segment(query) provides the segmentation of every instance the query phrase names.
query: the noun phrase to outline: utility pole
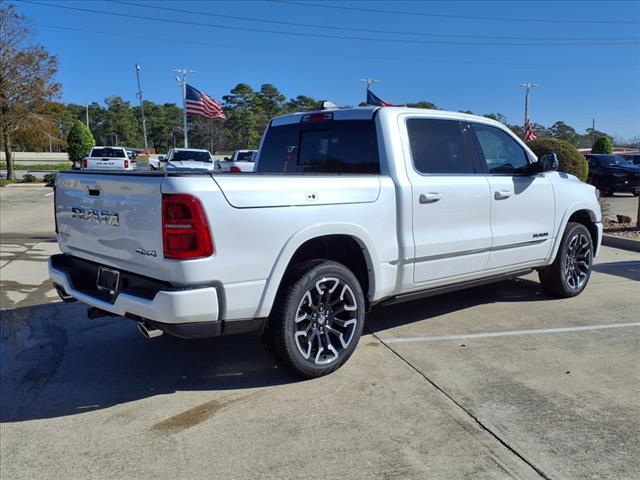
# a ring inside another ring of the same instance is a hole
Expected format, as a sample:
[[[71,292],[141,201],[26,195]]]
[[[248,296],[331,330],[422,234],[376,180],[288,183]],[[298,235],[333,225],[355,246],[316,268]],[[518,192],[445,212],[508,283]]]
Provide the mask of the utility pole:
[[[86,124],[88,131],[89,129],[89,117],[88,104],[88,100],[85,104],[86,109],[85,114],[86,112]]]
[[[595,141],[595,116],[592,120],[592,146]]]
[[[528,113],[529,103],[529,99],[530,91],[534,88],[538,86],[539,86],[539,84],[529,83],[523,83],[519,85],[525,88],[525,103],[524,120],[526,125],[527,120],[529,117]]]
[[[186,105],[186,94],[187,78],[187,74],[195,73],[195,70],[183,69],[174,69],[173,71],[183,76],[175,76],[176,80],[181,87],[182,92],[183,108],[183,119],[184,141],[184,148],[188,148],[187,118]]]
[[[371,85],[375,83],[379,83],[379,80],[375,79],[368,78],[364,78],[359,81],[364,83],[366,87],[365,94],[365,103],[367,103],[368,97],[368,92],[370,88]]]
[[[140,102],[143,132],[145,150],[145,154],[149,154],[147,135],[145,113],[144,115],[143,98],[143,93],[141,89],[140,78],[139,72],[141,67],[137,63],[135,64],[137,80],[138,88],[138,92],[136,95]]]

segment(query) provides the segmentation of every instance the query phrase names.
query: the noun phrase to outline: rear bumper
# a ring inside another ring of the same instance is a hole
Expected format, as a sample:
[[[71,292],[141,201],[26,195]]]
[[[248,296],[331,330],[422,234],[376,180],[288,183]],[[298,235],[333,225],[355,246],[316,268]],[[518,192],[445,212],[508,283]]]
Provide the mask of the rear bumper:
[[[92,284],[87,285],[91,280],[87,279],[86,271],[81,273],[76,265],[70,262],[68,255],[55,255],[49,259],[49,274],[52,281],[63,288],[67,294],[82,302],[120,316],[134,316],[166,324],[176,324],[206,322],[217,322],[219,318],[219,305],[216,287],[208,287],[174,290],[159,290],[153,293],[152,298],[147,298],[122,291],[111,301],[104,297],[100,298],[94,289]]]

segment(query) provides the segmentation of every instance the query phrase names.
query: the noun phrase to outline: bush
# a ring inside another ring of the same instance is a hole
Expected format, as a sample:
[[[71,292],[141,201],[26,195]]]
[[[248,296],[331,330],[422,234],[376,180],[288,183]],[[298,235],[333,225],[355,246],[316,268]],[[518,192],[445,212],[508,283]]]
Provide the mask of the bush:
[[[35,176],[31,174],[25,174],[22,178],[22,183],[35,183],[37,180]]]
[[[539,157],[547,153],[554,152],[557,154],[559,165],[559,170],[575,176],[582,181],[585,182],[588,174],[588,164],[586,159],[573,145],[566,141],[550,138],[543,138],[527,142],[530,149]]]
[[[595,141],[592,146],[591,153],[598,154],[613,154],[613,144],[610,138],[606,136],[602,136]]]
[[[67,136],[68,152],[70,162],[79,161],[88,156],[91,150],[95,145],[95,141],[91,133],[83,123],[79,121],[76,121],[71,128]]]
[[[53,187],[55,182],[55,179],[57,174],[55,173],[48,173],[50,174],[45,174],[43,178],[45,183],[46,183],[46,186],[51,187]]]

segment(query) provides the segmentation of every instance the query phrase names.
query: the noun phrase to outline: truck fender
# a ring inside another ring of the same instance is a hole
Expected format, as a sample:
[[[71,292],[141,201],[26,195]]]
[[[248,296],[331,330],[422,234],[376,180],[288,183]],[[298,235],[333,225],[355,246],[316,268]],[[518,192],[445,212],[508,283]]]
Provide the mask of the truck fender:
[[[266,285],[256,314],[256,318],[263,318],[269,315],[285,272],[295,252],[306,242],[315,238],[331,235],[344,235],[352,237],[361,245],[369,271],[369,292],[363,293],[372,295],[375,290],[375,279],[380,278],[380,264],[374,241],[366,230],[360,225],[344,222],[318,224],[301,229],[292,235],[285,244],[278,255],[267,279]]]
[[[556,256],[565,230],[571,216],[578,211],[584,210],[588,212],[592,221],[598,224],[601,220],[600,214],[594,211],[593,203],[589,202],[576,202],[569,207],[564,213],[558,225],[554,239],[554,243],[549,256],[544,264],[552,264]],[[598,249],[598,239],[594,244],[594,248]]]

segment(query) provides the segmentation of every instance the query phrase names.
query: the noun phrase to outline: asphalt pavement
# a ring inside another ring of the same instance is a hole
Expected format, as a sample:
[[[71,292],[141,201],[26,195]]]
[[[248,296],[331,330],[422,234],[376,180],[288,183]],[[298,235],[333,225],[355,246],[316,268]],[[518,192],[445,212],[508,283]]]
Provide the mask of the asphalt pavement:
[[[374,309],[367,319],[366,331],[352,359],[334,374],[317,380],[300,381],[278,368],[257,337],[243,336],[191,341],[164,336],[150,341],[142,337],[131,320],[109,317],[88,321],[83,304],[61,304],[47,279],[46,260],[57,248],[53,234],[51,189],[24,186],[25,190],[0,188],[0,476],[4,479],[58,478],[227,479],[367,478],[568,479],[597,478],[640,479],[640,295],[640,254],[604,247],[586,291],[575,299],[557,300],[541,294],[535,275],[421,301]]]

